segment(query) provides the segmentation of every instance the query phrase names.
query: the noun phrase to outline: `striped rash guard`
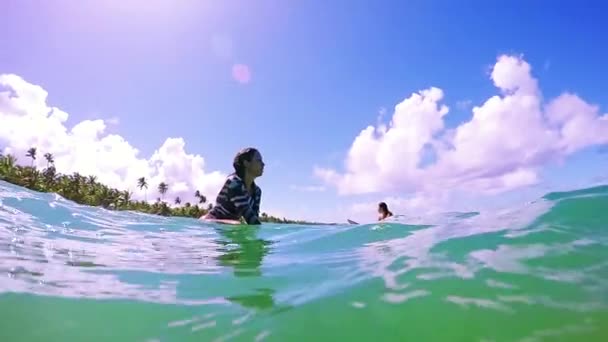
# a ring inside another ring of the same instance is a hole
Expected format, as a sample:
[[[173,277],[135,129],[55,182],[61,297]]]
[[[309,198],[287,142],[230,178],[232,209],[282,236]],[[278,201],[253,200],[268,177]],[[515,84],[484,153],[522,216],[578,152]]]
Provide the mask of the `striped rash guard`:
[[[261,189],[254,183],[252,184],[255,190],[254,196],[250,195],[246,188],[244,181],[236,174],[230,174],[227,178],[222,188],[218,194],[216,200],[214,207],[210,210],[208,214],[217,219],[224,219],[239,220],[241,215],[248,224],[260,224],[259,217],[259,211],[261,196]]]

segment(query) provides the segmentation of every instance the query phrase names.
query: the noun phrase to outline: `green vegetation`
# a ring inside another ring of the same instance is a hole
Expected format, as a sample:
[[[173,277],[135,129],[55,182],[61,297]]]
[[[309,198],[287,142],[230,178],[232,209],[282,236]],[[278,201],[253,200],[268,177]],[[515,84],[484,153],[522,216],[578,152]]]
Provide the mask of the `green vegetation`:
[[[0,153],[0,179],[35,191],[56,193],[77,203],[93,206],[101,206],[108,209],[121,210],[130,210],[165,216],[178,216],[198,218],[211,209],[211,204],[206,204],[207,198],[197,190],[194,195],[198,199],[198,203],[192,204],[188,201],[184,205],[179,197],[174,199],[175,206],[170,207],[164,199],[170,185],[164,182],[158,184],[157,189],[161,196],[152,204],[147,202],[147,191],[149,184],[145,177],[140,177],[135,185],[145,192],[145,201],[132,201],[132,192],[126,190],[122,191],[112,188],[98,182],[95,176],[84,176],[76,172],[71,175],[64,175],[57,172],[54,163],[53,155],[49,153],[44,154],[47,164],[46,168],[39,170],[33,167],[35,161],[38,155],[36,147],[32,147],[27,152],[25,156],[32,159],[31,166],[23,166],[17,165],[17,158],[10,154],[5,156]],[[265,222],[311,224],[307,222],[274,217],[262,212],[260,219]]]

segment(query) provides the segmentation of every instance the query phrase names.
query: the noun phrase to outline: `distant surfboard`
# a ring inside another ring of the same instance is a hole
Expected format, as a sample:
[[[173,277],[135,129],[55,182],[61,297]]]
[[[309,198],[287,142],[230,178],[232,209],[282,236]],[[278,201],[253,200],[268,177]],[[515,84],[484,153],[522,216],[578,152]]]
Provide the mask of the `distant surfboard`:
[[[347,218],[347,222],[350,224],[360,224],[358,222],[348,219]]]

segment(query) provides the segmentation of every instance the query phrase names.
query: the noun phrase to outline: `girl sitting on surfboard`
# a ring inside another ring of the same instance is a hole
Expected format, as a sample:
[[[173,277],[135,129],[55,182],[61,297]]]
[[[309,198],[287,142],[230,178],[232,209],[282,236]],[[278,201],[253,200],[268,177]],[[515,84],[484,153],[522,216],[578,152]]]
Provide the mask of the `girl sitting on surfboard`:
[[[234,159],[233,165],[235,172],[228,176],[222,188],[216,198],[215,204],[211,210],[200,219],[228,223],[233,223],[238,224],[242,216],[247,224],[260,224],[259,216],[259,212],[261,196],[261,189],[255,184],[254,180],[263,174],[264,164],[262,157],[258,150],[254,148],[247,148],[238,152]]]
[[[384,202],[380,202],[378,206],[378,211],[379,215],[378,220],[381,221],[389,217],[393,216],[393,214],[392,212],[388,210],[387,204]]]

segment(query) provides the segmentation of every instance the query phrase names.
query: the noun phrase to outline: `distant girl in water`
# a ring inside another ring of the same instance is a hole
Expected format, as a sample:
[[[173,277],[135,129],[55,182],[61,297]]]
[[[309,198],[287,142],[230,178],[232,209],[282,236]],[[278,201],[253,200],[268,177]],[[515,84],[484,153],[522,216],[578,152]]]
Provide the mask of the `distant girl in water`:
[[[231,220],[238,221],[242,218],[249,224],[260,224],[259,216],[259,212],[261,197],[261,190],[255,183],[255,179],[263,174],[264,164],[262,157],[258,150],[254,148],[247,148],[238,152],[233,161],[234,173],[228,176],[222,188],[218,194],[213,208],[204,216],[200,219],[211,220]]]
[[[393,213],[392,212],[388,210],[387,204],[384,202],[380,202],[378,206],[378,211],[379,215],[378,220],[380,221],[392,216],[393,216]]]

